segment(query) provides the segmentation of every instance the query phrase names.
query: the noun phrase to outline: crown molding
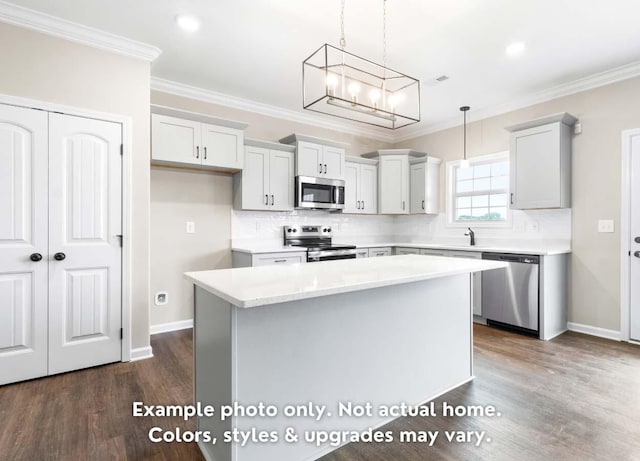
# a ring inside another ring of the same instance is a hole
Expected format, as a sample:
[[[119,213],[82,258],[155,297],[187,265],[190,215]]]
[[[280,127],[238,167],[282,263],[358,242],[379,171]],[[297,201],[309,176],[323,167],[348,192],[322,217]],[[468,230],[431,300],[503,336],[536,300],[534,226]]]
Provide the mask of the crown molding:
[[[108,51],[148,61],[153,61],[163,52],[157,47],[106,32],[87,26],[0,0],[0,22],[11,24],[35,30],[39,32]]]
[[[389,143],[394,142],[394,135],[383,133],[379,131],[357,127],[348,124],[326,119],[320,116],[313,115],[233,96],[164,79],[151,77],[151,89],[157,91],[197,100],[205,102],[264,115],[332,130]]]
[[[546,89],[516,98],[509,102],[473,111],[472,117],[468,117],[468,123],[488,118],[577,93],[604,86],[635,77],[640,76],[640,60],[631,63]],[[408,128],[394,137],[396,143],[413,139],[447,129],[462,125],[460,118],[456,117],[437,123],[412,129]]]

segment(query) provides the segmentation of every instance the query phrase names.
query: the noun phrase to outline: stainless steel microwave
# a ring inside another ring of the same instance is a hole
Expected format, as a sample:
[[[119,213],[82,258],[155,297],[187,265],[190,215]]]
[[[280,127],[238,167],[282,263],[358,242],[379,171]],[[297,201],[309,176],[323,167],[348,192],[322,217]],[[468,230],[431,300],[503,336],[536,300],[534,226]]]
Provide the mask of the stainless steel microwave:
[[[344,208],[345,192],[345,181],[341,180],[320,178],[303,176],[297,176],[296,179],[295,207],[303,209],[319,209],[340,210]]]

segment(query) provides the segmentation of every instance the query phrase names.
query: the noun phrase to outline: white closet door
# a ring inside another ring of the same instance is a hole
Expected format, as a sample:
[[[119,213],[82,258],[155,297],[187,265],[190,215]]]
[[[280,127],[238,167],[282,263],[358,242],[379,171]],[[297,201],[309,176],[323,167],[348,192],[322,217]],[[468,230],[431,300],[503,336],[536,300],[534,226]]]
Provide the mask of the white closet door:
[[[120,151],[122,136],[120,124],[52,113],[49,117],[49,195],[50,199],[49,218],[49,374],[59,373],[121,360],[121,248],[118,236],[121,232],[121,175],[122,161]]]
[[[47,375],[47,155],[47,113],[43,111],[0,105],[0,385],[8,383]],[[41,261],[31,261],[32,254],[34,259],[41,255]]]

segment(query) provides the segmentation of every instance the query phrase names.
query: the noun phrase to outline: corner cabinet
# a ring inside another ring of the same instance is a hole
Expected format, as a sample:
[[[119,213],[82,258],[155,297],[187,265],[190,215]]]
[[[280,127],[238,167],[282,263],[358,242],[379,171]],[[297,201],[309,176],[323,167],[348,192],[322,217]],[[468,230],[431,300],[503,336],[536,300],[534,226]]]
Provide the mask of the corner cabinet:
[[[347,144],[304,135],[293,134],[284,138],[280,139],[280,143],[296,146],[295,176],[306,176],[330,179],[344,179],[345,173],[345,156]]]
[[[510,132],[510,179],[511,197],[510,204],[512,209],[530,209],[571,208],[571,151],[572,129],[577,119],[568,113],[558,114],[504,128]]]
[[[428,157],[425,159],[416,159],[410,160],[410,214],[437,214],[439,210],[440,172],[440,168],[441,160],[433,157]]]
[[[419,159],[427,160],[427,154],[407,149],[384,149],[362,155],[366,158],[374,158],[378,159],[378,214],[409,214],[410,210],[411,189],[410,188],[410,160]]]
[[[345,204],[344,213],[365,214],[376,214],[378,210],[377,199],[378,168],[376,160],[347,156],[345,160]]]
[[[153,164],[173,166],[192,167],[225,171],[242,169],[244,157],[243,151],[244,137],[244,130],[248,125],[237,122],[219,119],[213,117],[165,108],[152,106],[151,124],[152,132],[151,160]]]
[[[294,207],[294,147],[270,142],[247,139],[244,151],[244,167],[242,172],[235,174],[233,179],[234,195],[234,205],[235,209],[248,210],[291,211]]]

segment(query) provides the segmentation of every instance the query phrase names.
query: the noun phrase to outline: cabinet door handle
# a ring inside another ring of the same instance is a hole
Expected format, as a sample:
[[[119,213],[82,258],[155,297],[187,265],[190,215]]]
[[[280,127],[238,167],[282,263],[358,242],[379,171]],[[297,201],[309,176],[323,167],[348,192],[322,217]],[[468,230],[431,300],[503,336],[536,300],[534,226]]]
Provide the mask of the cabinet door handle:
[[[271,198],[271,204],[273,207],[274,203],[274,196],[272,193]]]
[[[196,146],[196,158],[199,159],[199,146]]]
[[[424,211],[425,207],[425,200],[422,200],[422,208]]]
[[[319,173],[322,173],[322,163],[320,163],[319,166]]]
[[[364,210],[365,206],[364,204],[366,203],[363,201],[361,201],[361,209]]]
[[[405,201],[402,201],[402,209],[404,212],[405,208]]]
[[[514,202],[513,201],[514,193],[510,193],[510,203],[512,206]]]
[[[268,194],[265,194],[265,205],[268,205]]]
[[[360,209],[360,201],[357,201],[356,204],[356,209]]]
[[[324,164],[324,174],[328,173],[327,172],[327,166],[328,165]]]
[[[207,148],[206,146],[202,149],[204,149],[204,160],[208,159],[207,158]]]

